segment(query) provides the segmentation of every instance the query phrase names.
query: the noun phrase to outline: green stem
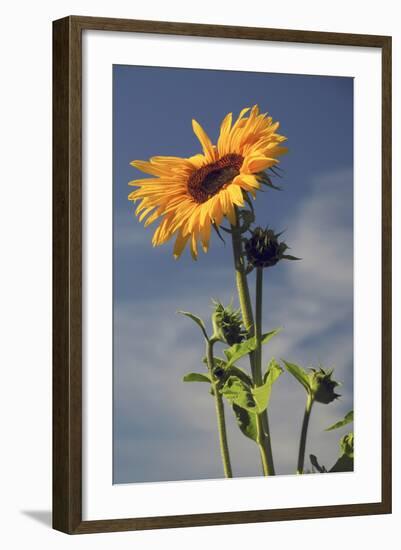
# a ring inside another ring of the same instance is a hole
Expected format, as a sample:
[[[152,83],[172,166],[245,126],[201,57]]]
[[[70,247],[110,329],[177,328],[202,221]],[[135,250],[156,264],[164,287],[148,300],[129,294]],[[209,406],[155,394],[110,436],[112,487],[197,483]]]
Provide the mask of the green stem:
[[[263,381],[262,380],[262,346],[261,342],[262,336],[262,313],[263,291],[263,268],[258,267],[256,270],[256,293],[255,316],[255,327],[256,349],[255,355],[256,361],[256,369],[255,369],[257,377],[255,381],[257,385],[261,385]]]
[[[233,478],[228,444],[225,420],[224,406],[223,399],[218,389],[218,384],[214,381],[213,368],[214,370],[213,347],[213,342],[207,340],[206,345],[206,349],[207,363],[211,379],[215,401],[215,405],[217,420],[221,455],[223,464],[224,472],[226,478]]]
[[[298,458],[297,471],[298,474],[303,474],[304,467],[304,463],[306,444],[309,421],[313,403],[313,398],[308,393],[308,396],[305,411],[302,425],[300,441]]]
[[[255,336],[255,328],[250,295],[245,268],[241,237],[241,233],[238,225],[235,226],[231,226],[234,263],[236,275],[236,280],[238,295],[244,326],[247,331],[249,337]],[[268,457],[266,430],[263,419],[263,415],[256,415],[258,436],[258,445],[260,453],[263,472],[266,477],[272,473]],[[259,386],[262,382],[261,372],[258,373],[257,368],[256,354],[253,351],[249,356],[253,382]]]
[[[255,364],[255,381],[256,385],[262,385],[263,381],[262,372],[262,321],[263,299],[263,268],[259,267],[256,270],[256,293],[255,316],[255,335],[256,341]],[[265,435],[265,444],[267,459],[269,475],[275,475],[274,465],[269,424],[267,408],[262,415],[262,422],[263,432]]]
[[[236,274],[236,281],[239,299],[244,325],[250,337],[254,336],[254,324],[251,301],[250,295],[245,269],[244,259],[242,250],[241,235],[238,226],[232,226],[232,239],[234,263]]]

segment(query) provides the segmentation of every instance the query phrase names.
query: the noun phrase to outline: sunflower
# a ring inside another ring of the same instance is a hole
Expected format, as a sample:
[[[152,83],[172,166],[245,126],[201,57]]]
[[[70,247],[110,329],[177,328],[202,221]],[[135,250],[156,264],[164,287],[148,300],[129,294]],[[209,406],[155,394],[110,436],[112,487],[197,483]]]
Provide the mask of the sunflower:
[[[197,258],[199,241],[205,253],[208,249],[212,225],[219,226],[225,216],[232,225],[236,224],[236,207],[243,207],[246,194],[250,193],[254,198],[265,176],[264,171],[271,168],[279,162],[276,157],[286,152],[286,148],[279,145],[287,138],[276,133],[280,122],[274,122],[270,116],[260,113],[256,104],[252,109],[246,108],[241,111],[236,121],[232,122],[232,113],[227,114],[221,124],[217,145],[213,145],[208,135],[196,120],[192,120],[193,130],[200,142],[203,152],[188,158],[165,156],[154,156],[147,161],[135,160],[130,165],[153,177],[134,180],[128,184],[140,188],[129,194],[129,200],[140,202],[135,212],[140,222],[144,220],[145,227],[157,220],[160,222],[153,236],[152,242],[154,246],[159,246],[175,235],[174,257],[178,259],[189,240],[192,257]]]

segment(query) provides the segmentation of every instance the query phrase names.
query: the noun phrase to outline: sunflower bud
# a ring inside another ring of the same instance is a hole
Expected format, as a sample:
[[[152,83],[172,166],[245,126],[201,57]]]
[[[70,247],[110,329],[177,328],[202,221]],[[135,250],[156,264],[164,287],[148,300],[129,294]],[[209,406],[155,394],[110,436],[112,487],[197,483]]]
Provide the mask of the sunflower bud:
[[[233,309],[231,305],[225,307],[219,302],[214,302],[215,308],[212,316],[213,332],[212,340],[221,341],[231,346],[237,343],[241,343],[244,339],[246,335],[246,332],[242,324],[241,316],[239,311]]]
[[[331,378],[333,370],[325,371],[321,368],[319,370],[311,369],[311,371],[308,375],[311,393],[314,400],[327,405],[336,399],[341,395],[335,393],[334,390],[340,384]]]
[[[279,242],[278,238],[281,234],[275,234],[273,230],[268,228],[264,229],[259,226],[252,231],[252,236],[245,242],[245,250],[249,264],[254,267],[258,267],[262,268],[271,267],[278,263],[282,259],[297,260],[300,259],[284,253],[289,248],[285,242]]]
[[[354,458],[354,436],[353,432],[352,432],[343,436],[340,441],[340,448],[343,455],[345,455],[350,458]]]

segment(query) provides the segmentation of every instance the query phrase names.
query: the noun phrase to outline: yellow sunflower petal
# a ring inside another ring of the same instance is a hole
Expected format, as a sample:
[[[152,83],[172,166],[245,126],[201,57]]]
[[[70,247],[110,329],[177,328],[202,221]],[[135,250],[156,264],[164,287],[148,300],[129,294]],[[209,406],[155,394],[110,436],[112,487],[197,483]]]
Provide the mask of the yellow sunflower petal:
[[[228,188],[228,193],[229,191],[231,201],[236,205],[239,206],[243,206],[244,202],[244,198],[242,192],[241,187],[233,182]]]
[[[205,253],[208,251],[211,231],[211,223],[209,219],[203,226],[200,230],[200,235],[202,246],[202,248]]]
[[[153,211],[155,207],[153,206],[151,206],[142,211],[143,212],[139,215],[138,216],[138,220],[141,222],[149,213]],[[148,221],[147,222],[145,226],[146,227],[149,223],[153,223]],[[157,215],[156,217],[158,217]]]
[[[207,164],[207,162],[204,155],[200,154],[199,154],[192,156],[188,159],[193,167],[196,169],[198,169]]]
[[[180,231],[179,230],[175,243],[173,253],[175,259],[178,259],[181,255],[190,236],[189,234],[184,237]]]
[[[199,141],[203,149],[206,160],[211,163],[215,161],[215,151],[211,141],[209,137],[200,124],[193,118],[192,123],[193,130]]]
[[[191,239],[191,244],[190,248],[192,257],[194,260],[197,260],[198,253],[197,242],[197,233],[195,230],[192,234]]]
[[[259,189],[260,185],[256,176],[254,175],[241,174],[235,178],[234,183],[238,185],[243,189],[247,191],[254,191],[258,189]]]
[[[260,172],[272,166],[278,162],[276,159],[265,157],[252,157],[247,159],[243,167],[245,172],[251,174]]]
[[[228,207],[226,213],[226,215],[231,225],[235,226],[236,224],[236,217],[234,205],[230,202],[229,201]]]
[[[152,175],[159,176],[167,175],[166,174],[166,169],[150,162],[145,161],[135,160],[130,163],[131,165],[145,173]]]
[[[232,121],[232,113],[228,113],[221,124],[220,133],[218,140],[217,148],[219,153],[220,157],[228,153],[229,149],[229,139]]]

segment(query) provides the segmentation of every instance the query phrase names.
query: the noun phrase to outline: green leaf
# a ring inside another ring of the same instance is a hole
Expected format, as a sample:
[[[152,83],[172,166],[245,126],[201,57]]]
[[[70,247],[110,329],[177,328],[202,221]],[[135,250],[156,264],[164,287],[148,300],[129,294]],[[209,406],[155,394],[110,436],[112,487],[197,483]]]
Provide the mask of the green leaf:
[[[337,422],[329,427],[325,429],[325,431],[329,431],[337,429],[342,427],[352,422],[354,418],[353,414],[353,410],[351,410],[351,411],[347,413],[343,419]]]
[[[354,462],[353,458],[349,457],[346,455],[342,455],[337,461],[334,466],[330,469],[330,472],[352,472],[354,469]]]
[[[282,374],[283,370],[273,358],[268,365],[268,369],[265,375],[263,385],[251,389],[258,409],[258,413],[262,412],[268,407],[271,395],[272,387],[274,383],[279,377]]]
[[[242,369],[234,365],[229,366],[231,367],[226,368],[225,373],[226,375],[231,376],[236,376],[246,384],[249,386],[253,385],[252,384],[252,380],[250,376]]]
[[[252,384],[252,380],[250,376],[242,369],[234,365],[227,367],[227,361],[219,357],[213,357],[214,369],[224,369],[224,375],[220,379],[224,382],[230,376],[236,376],[248,385],[251,386]],[[203,356],[202,362],[207,365],[207,358]]]
[[[282,256],[283,259],[292,260],[301,260],[301,258],[296,257],[292,255],[285,254],[283,255]]]
[[[194,373],[193,372],[187,374],[183,377],[183,381],[186,382],[204,382],[211,383],[210,377],[208,374]]]
[[[295,364],[283,360],[283,362],[285,366],[289,373],[293,375],[303,386],[309,394],[311,390],[309,382],[309,378],[307,372],[302,368]]]
[[[238,377],[236,376],[230,376],[226,381],[224,385],[220,391],[223,396],[225,396],[232,405],[236,405],[248,411],[252,412],[256,412],[257,408],[251,388]]]
[[[325,467],[326,466],[320,466],[320,465],[316,456],[312,454],[310,456],[310,460],[313,467],[320,473],[326,473],[327,471]]]
[[[262,386],[258,386],[252,389],[252,394],[257,407],[257,412],[260,413],[264,411],[267,408],[271,393],[271,383],[267,380]]]
[[[280,327],[279,327],[267,333],[263,334],[261,339],[261,343],[264,344],[268,343],[274,336],[280,332],[281,332],[282,328]]]
[[[256,349],[255,345],[255,341],[254,337],[249,339],[244,341],[245,342],[235,344],[229,348],[225,349],[224,352],[227,358],[227,366],[229,366],[240,359],[244,356],[252,352]]]
[[[189,318],[195,322],[200,328],[205,338],[208,340],[208,338],[205,325],[202,319],[193,314],[189,312],[181,311],[177,312]]]
[[[240,343],[234,345],[224,350],[226,356],[228,361],[227,366],[231,365],[246,355],[256,350],[257,346],[256,337],[254,336]],[[277,328],[270,332],[262,335],[261,343],[265,344],[269,342],[271,338],[281,331],[281,328]]]
[[[243,434],[247,437],[256,442],[258,437],[257,430],[257,425],[256,414],[253,413],[242,408],[237,405],[233,404],[233,409],[236,420],[239,427]]]
[[[264,382],[266,382],[268,378],[271,378],[272,382],[271,381],[272,385],[279,377],[283,372],[283,369],[275,359],[276,358],[272,358],[268,364],[267,367],[264,377]]]

